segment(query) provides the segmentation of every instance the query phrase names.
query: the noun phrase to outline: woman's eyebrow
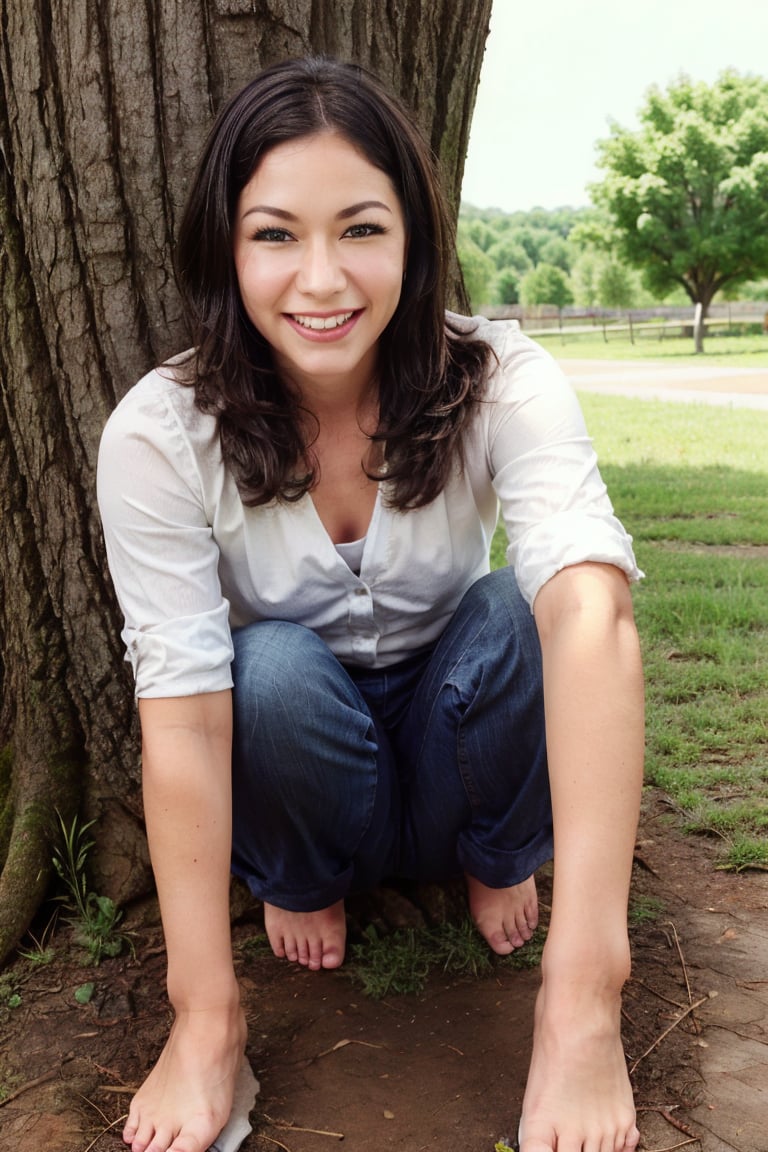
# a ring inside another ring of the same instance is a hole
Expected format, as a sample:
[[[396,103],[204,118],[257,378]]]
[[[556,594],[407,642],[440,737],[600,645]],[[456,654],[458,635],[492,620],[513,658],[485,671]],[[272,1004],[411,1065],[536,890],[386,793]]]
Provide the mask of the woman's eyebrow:
[[[287,221],[295,222],[297,218],[295,215],[287,211],[276,207],[265,205],[255,205],[248,208],[243,214],[241,218],[244,219],[248,216],[254,213],[261,213],[274,216]]]
[[[337,214],[336,219],[343,220],[353,217],[365,211],[375,208],[381,209],[391,214],[392,210],[388,205],[381,201],[375,200],[367,200],[352,205],[343,209]],[[288,211],[271,205],[255,205],[248,208],[240,219],[244,219],[253,213],[263,213],[290,222],[296,222],[299,217]]]
[[[373,208],[379,208],[391,213],[391,208],[386,204],[377,200],[367,200],[353,205],[340,211],[337,215],[337,219],[346,219]]]

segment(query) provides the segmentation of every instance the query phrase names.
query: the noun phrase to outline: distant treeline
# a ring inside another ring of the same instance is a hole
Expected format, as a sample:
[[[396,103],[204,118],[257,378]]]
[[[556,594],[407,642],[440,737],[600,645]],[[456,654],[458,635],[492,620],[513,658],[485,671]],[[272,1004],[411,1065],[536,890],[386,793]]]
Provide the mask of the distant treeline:
[[[544,209],[506,213],[498,209],[480,209],[462,202],[458,226],[458,252],[465,283],[474,310],[492,305],[521,304],[528,307],[546,304],[561,308],[571,305],[585,309],[623,309],[652,308],[654,304],[685,305],[691,303],[682,287],[663,297],[654,296],[644,285],[641,272],[621,261],[611,247],[607,223],[596,207]],[[741,285],[731,298],[743,300],[764,300],[768,295],[768,279]]]

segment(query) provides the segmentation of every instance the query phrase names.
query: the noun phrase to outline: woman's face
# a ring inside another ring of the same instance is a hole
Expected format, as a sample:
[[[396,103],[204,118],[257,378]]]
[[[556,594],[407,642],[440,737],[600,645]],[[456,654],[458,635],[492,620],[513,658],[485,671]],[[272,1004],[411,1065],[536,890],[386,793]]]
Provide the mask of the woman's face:
[[[250,320],[272,347],[277,368],[305,394],[339,396],[366,388],[375,373],[378,340],[397,308],[404,274],[407,242],[402,206],[388,177],[339,134],[325,133],[280,144],[266,154],[238,199],[234,235],[234,260],[242,300]]]

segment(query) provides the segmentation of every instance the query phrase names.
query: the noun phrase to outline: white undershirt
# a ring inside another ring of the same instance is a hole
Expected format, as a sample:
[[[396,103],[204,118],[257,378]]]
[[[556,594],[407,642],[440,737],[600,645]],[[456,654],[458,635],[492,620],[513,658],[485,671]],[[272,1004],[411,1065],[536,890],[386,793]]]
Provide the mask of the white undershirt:
[[[335,545],[336,550],[354,574],[359,575],[361,568],[364,549],[367,537],[364,537],[352,542],[339,543]]]

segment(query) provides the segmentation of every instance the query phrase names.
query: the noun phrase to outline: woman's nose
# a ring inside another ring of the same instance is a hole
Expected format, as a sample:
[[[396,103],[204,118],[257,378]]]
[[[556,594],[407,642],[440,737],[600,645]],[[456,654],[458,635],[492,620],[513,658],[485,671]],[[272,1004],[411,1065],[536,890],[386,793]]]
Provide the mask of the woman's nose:
[[[297,277],[297,287],[306,294],[316,296],[329,296],[342,291],[346,285],[346,280],[339,257],[334,245],[325,240],[319,240],[308,244],[302,260]]]

